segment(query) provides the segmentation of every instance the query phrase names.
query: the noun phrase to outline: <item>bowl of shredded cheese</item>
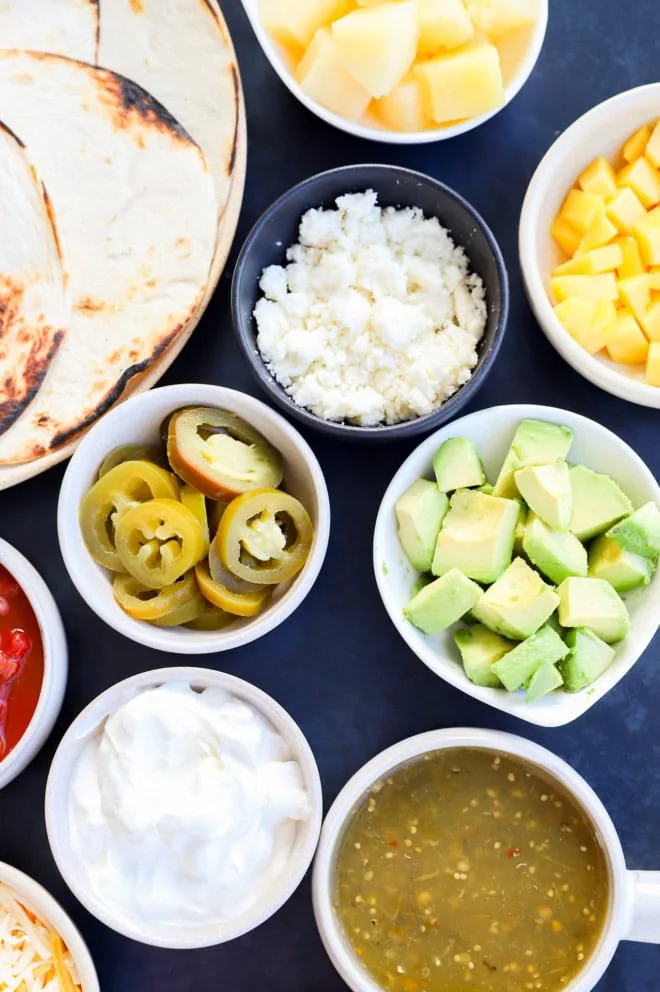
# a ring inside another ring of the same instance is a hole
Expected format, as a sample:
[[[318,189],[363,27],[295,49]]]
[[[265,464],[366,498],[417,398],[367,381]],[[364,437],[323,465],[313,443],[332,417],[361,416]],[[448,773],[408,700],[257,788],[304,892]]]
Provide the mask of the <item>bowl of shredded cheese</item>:
[[[100,992],[99,982],[91,956],[80,934],[65,912],[48,892],[33,879],[7,864],[0,862],[0,992]]]
[[[432,430],[453,418],[481,387],[496,357],[506,326],[508,311],[508,280],[500,249],[484,220],[462,197],[430,176],[390,165],[358,165],[333,170],[312,177],[287,192],[264,213],[247,238],[235,267],[232,289],[232,314],[239,345],[255,376],[274,402],[296,419],[325,432],[364,441],[409,436]]]

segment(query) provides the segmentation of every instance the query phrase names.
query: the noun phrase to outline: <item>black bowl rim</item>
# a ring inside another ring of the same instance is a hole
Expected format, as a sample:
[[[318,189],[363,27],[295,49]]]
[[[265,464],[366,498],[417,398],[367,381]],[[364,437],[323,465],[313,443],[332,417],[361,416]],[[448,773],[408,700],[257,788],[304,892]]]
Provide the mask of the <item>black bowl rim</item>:
[[[357,441],[376,441],[401,439],[432,431],[455,417],[472,398],[483,384],[498,355],[508,323],[510,302],[508,273],[502,252],[489,226],[479,212],[460,194],[439,180],[427,174],[403,167],[379,163],[364,163],[334,168],[311,176],[285,191],[264,211],[251,228],[238,255],[233,272],[231,290],[231,311],[233,328],[241,351],[259,384],[280,408],[301,422],[323,433]],[[351,176],[367,169],[375,170],[418,180],[433,187],[441,194],[453,199],[467,214],[484,235],[495,260],[501,295],[500,311],[492,343],[474,370],[469,381],[433,412],[424,416],[394,424],[368,427],[324,420],[293,401],[286,391],[271,374],[257,349],[251,345],[255,338],[240,316],[240,289],[245,262],[257,237],[265,225],[294,194],[321,183],[328,177],[346,176],[348,189]]]

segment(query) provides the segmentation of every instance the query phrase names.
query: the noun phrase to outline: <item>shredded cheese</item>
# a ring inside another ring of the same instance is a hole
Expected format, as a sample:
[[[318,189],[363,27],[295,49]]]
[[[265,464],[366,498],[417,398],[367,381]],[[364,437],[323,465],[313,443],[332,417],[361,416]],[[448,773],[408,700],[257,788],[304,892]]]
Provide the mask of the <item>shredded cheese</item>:
[[[61,937],[53,931],[23,904],[9,887],[0,882],[0,992],[81,992],[81,987],[73,960]]]

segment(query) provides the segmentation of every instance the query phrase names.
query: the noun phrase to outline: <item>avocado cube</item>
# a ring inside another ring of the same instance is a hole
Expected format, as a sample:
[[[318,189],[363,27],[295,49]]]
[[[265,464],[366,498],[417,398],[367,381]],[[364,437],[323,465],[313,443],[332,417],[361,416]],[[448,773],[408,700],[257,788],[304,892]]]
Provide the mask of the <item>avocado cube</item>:
[[[577,628],[567,632],[566,641],[570,652],[560,665],[567,692],[578,692],[594,682],[612,663],[615,657],[616,651],[597,636],[589,628]]]
[[[585,542],[605,532],[620,520],[632,513],[633,509],[631,502],[612,478],[606,475],[595,472],[582,465],[575,465],[570,470],[570,476],[573,501],[573,506],[570,530],[580,541]]]
[[[536,632],[556,610],[560,599],[553,589],[544,582],[540,575],[521,558],[516,558],[500,577],[480,598],[473,610],[473,614],[478,621],[503,636],[522,641]]]
[[[562,675],[555,664],[543,664],[533,675],[527,687],[526,696],[526,702],[531,703],[554,691],[563,685],[563,679]]]
[[[494,490],[494,486],[487,482],[479,487],[479,491],[487,495],[493,495]]]
[[[429,573],[421,573],[418,577],[411,590],[411,599],[415,597],[417,594],[434,580],[433,576]]]
[[[586,627],[607,643],[614,643],[626,637],[630,630],[630,619],[625,605],[618,594],[610,584],[602,579],[569,577],[556,589],[560,599],[559,608],[559,621],[562,626],[574,628]]]
[[[518,494],[514,476],[515,471],[529,466],[548,464],[566,459],[573,440],[573,432],[568,428],[545,422],[530,419],[521,422],[515,432],[512,442],[495,485],[494,496],[513,498]]]
[[[511,563],[514,535],[519,513],[518,501],[499,498],[468,489],[460,489],[455,492],[451,498],[448,512],[444,519],[438,536],[431,571],[438,576],[458,567],[466,576],[476,581],[486,583],[494,582]]]
[[[529,682],[537,670],[547,664],[554,664],[563,659],[568,653],[568,649],[559,635],[549,625],[545,625],[533,635],[520,643],[493,665],[493,670],[508,691],[514,691]]]
[[[587,551],[578,539],[571,533],[561,533],[550,528],[534,514],[529,514],[524,530],[522,545],[524,552],[535,567],[554,583],[559,584],[570,576],[586,577],[588,570],[588,562]]]
[[[474,684],[484,687],[502,688],[502,684],[492,669],[493,664],[500,659],[513,648],[513,644],[498,635],[481,624],[476,624],[469,628],[460,628],[454,635],[454,640],[460,652],[466,676]]]
[[[467,438],[455,437],[447,440],[442,444],[433,459],[433,466],[439,491],[447,493],[463,488],[480,487],[487,481],[482,463],[476,448],[472,441]]]
[[[660,511],[655,502],[648,502],[625,519],[618,523],[608,531],[607,536],[613,539],[625,550],[651,560],[656,560],[660,552]]]
[[[524,540],[525,528],[528,517],[528,513],[527,508],[524,503],[520,500],[520,509],[519,516],[514,535],[514,546],[513,551],[516,556],[521,556],[524,552],[523,542]]]
[[[457,569],[453,569],[420,590],[404,609],[404,614],[418,629],[427,634],[436,634],[446,629],[460,619],[472,609],[482,594],[482,589]]]
[[[614,539],[605,534],[593,541],[589,551],[589,576],[609,582],[618,593],[622,594],[649,583],[655,568],[654,561],[625,549]]]
[[[557,462],[553,464],[538,466],[531,466],[515,471],[514,478],[519,492],[529,507],[543,522],[555,531],[568,532],[571,522],[573,501],[569,469],[565,462]]]
[[[423,479],[418,479],[412,485],[397,501],[395,511],[398,523],[399,540],[412,566],[422,572],[430,571],[437,538],[440,526],[448,507],[448,497],[439,491],[436,483]]]

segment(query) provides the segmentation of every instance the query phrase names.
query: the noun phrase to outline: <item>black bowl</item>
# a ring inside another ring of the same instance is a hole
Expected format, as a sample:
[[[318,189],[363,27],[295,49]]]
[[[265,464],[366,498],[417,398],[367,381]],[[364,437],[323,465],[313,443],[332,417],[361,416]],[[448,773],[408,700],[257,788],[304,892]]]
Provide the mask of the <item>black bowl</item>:
[[[311,177],[282,195],[259,219],[246,239],[237,261],[233,277],[231,300],[233,324],[242,351],[261,386],[284,411],[304,423],[328,434],[359,440],[377,440],[408,437],[433,430],[453,418],[481,387],[497,355],[507,323],[509,304],[508,278],[501,252],[489,228],[476,210],[454,191],[431,177],[408,169],[385,165],[360,165],[340,168]],[[484,281],[488,311],[486,331],[478,347],[479,361],[469,381],[431,414],[392,425],[364,427],[324,420],[296,404],[268,370],[256,346],[256,326],[253,316],[255,305],[261,294],[258,283],[265,267],[272,265],[286,265],[285,255],[288,247],[298,242],[298,230],[302,215],[312,207],[332,208],[338,195],[375,190],[381,206],[407,207],[418,206],[427,216],[435,216],[467,254],[471,267]]]

